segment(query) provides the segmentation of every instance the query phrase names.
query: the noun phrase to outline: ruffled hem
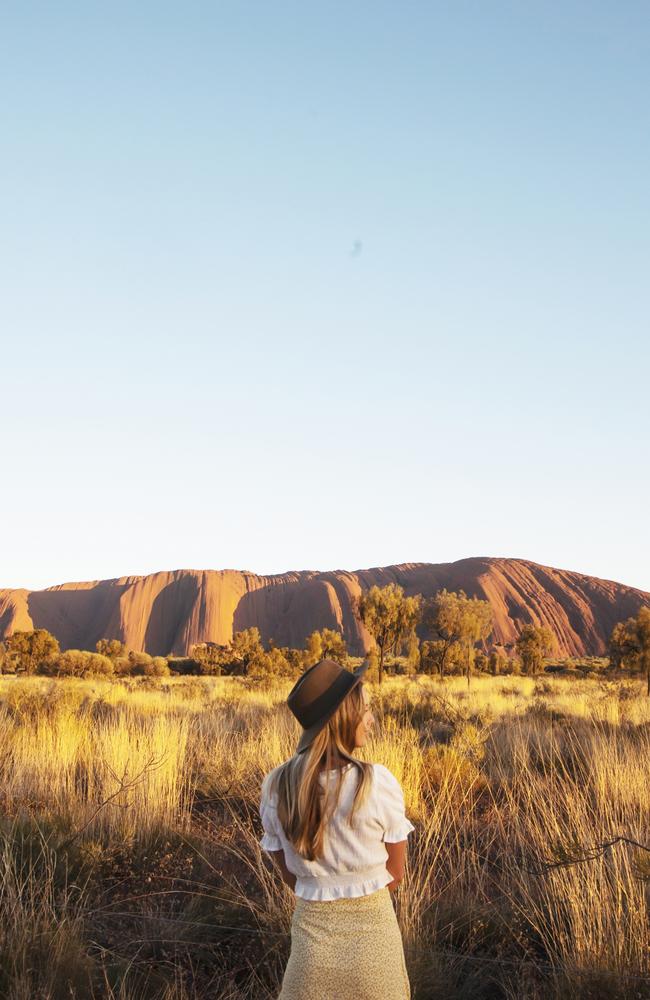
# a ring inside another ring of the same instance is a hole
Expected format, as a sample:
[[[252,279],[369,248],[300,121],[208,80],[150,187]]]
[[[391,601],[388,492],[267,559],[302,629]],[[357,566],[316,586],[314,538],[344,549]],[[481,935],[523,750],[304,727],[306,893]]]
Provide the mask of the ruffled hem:
[[[394,879],[386,869],[385,874],[372,879],[351,885],[343,886],[330,886],[324,885],[311,887],[298,885],[299,879],[296,884],[295,895],[300,898],[315,901],[330,901],[342,898],[356,898],[370,894],[388,885]]]
[[[406,818],[399,827],[394,827],[386,831],[382,840],[386,843],[398,843],[406,839],[409,833],[413,832],[415,829],[414,825]]]
[[[259,841],[260,846],[267,851],[278,851],[283,849],[281,841],[278,837],[265,833]]]

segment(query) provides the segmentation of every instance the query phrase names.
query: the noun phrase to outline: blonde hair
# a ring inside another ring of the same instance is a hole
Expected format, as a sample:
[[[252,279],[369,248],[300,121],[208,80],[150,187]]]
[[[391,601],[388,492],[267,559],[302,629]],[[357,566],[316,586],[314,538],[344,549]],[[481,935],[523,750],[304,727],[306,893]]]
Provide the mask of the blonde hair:
[[[372,778],[372,765],[355,759],[352,755],[355,745],[356,730],[366,710],[362,692],[362,684],[358,683],[349,693],[333,715],[307,748],[272,770],[269,781],[269,789],[278,795],[277,816],[286,836],[298,854],[307,860],[314,861],[323,856],[325,828],[339,801],[343,771],[341,766],[333,794],[326,776],[324,789],[319,780],[320,771],[324,768],[330,772],[336,755],[356,767],[358,774],[357,787],[348,819],[349,826],[368,793]]]

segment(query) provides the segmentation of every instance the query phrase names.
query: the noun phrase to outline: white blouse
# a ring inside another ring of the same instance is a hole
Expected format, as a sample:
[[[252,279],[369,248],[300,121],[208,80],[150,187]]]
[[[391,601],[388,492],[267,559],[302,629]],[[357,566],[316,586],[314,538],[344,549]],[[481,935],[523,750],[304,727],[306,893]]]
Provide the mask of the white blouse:
[[[405,815],[404,799],[401,785],[388,768],[380,764],[372,764],[373,779],[366,801],[358,810],[349,827],[347,819],[352,805],[359,772],[351,763],[343,768],[339,802],[325,831],[323,858],[311,862],[299,856],[286,837],[277,816],[277,796],[269,793],[269,773],[264,779],[261,792],[260,813],[264,834],[259,843],[266,852],[283,850],[287,869],[296,876],[295,895],[308,900],[330,900],[368,895],[390,883],[394,879],[385,866],[389,855],[384,844],[402,842],[415,828]],[[329,778],[335,783],[336,769],[319,776],[322,785]]]

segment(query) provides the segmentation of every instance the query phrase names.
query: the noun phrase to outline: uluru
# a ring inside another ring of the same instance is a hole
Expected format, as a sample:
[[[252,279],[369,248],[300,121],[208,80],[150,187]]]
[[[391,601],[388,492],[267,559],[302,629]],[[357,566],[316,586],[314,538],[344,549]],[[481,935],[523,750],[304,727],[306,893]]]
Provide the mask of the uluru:
[[[0,638],[17,631],[43,627],[55,635],[63,648],[93,649],[99,638],[119,638],[129,648],[157,655],[185,655],[194,643],[206,641],[226,644],[235,632],[256,625],[266,643],[272,638],[276,645],[301,647],[313,629],[332,628],[342,633],[352,654],[364,654],[372,641],[355,619],[352,599],[373,585],[400,584],[407,595],[431,596],[440,589],[460,590],[490,602],[494,615],[494,628],[489,644],[511,647],[524,623],[548,626],[556,636],[558,656],[600,655],[605,653],[613,624],[634,615],[643,604],[650,605],[650,594],[623,584],[520,559],[477,557],[446,563],[410,563],[360,570],[300,571],[264,576],[245,571],[184,569],[98,581],[67,583],[34,592],[24,589],[0,589]]]

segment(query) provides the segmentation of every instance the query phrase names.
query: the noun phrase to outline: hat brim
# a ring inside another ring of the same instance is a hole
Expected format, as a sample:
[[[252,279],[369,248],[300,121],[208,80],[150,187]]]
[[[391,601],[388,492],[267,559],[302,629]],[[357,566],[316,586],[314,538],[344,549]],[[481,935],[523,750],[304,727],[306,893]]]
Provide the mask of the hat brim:
[[[304,730],[297,745],[296,754],[300,753],[308,747],[338,709],[340,705],[354,687],[358,684],[370,665],[369,661],[367,660],[354,671],[347,671],[350,677],[349,685],[337,702],[318,723]]]

